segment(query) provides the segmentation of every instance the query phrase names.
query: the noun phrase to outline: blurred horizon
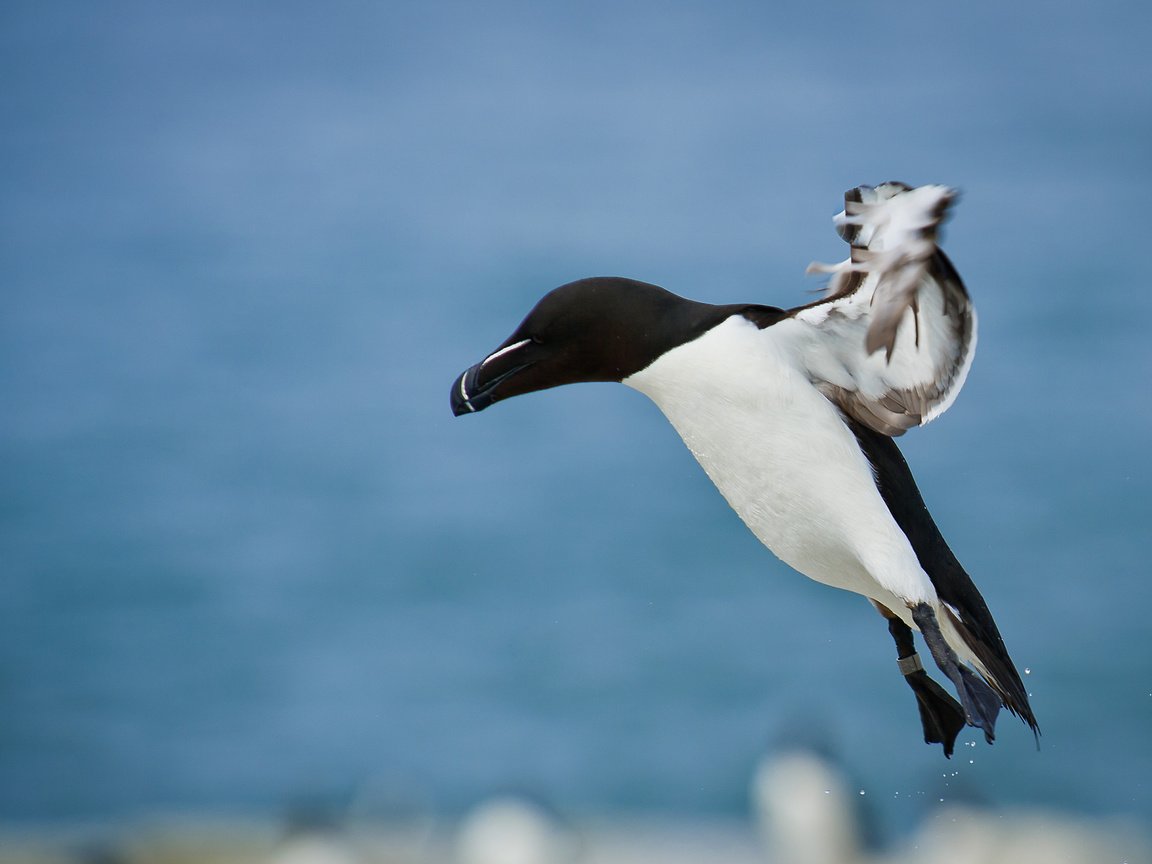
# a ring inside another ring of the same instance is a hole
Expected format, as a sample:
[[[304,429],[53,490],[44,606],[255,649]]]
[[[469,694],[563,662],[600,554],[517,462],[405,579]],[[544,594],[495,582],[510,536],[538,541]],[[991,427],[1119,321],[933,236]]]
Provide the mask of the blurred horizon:
[[[1152,147],[1151,9],[1133,3],[992,5],[675,3],[363,3],[17,3],[0,10],[0,177],[0,465],[0,821],[116,821],[163,811],[275,812],[302,800],[348,801],[366,787],[396,813],[459,812],[494,793],[525,789],[564,812],[743,814],[757,759],[777,745],[803,739],[836,752],[886,826],[908,826],[937,798],[1152,819],[1152,692],[1147,619],[1152,353],[1141,234]],[[943,239],[980,312],[980,346],[965,390],[947,416],[899,440],[937,522],[986,598],[1033,695],[1042,747],[1006,712],[990,749],[970,733],[950,762],[922,743],[914,702],[897,676],[884,626],[863,599],[813,585],[774,559],[737,521],[654,407],[624,388],[585,386],[540,393],[458,421],[447,408],[452,378],[502,341],[546,290],[587,275],[628,275],[704,301],[799,305],[820,283],[803,275],[809,261],[844,257],[831,221],[848,187],[892,179],[956,186],[963,193]]]

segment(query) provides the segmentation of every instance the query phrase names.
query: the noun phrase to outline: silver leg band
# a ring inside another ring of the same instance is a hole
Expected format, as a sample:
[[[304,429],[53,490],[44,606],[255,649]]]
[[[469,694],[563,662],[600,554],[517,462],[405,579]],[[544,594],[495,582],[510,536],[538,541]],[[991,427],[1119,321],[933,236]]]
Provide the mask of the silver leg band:
[[[918,653],[913,653],[907,657],[898,659],[898,667],[902,674],[906,676],[922,670],[924,668]]]

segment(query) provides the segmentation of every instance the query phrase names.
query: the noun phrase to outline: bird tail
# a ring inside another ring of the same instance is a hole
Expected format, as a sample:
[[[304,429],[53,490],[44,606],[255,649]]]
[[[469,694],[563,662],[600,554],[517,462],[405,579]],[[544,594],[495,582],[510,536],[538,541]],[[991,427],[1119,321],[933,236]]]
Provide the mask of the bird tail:
[[[971,662],[995,692],[1005,707],[1028,725],[1038,742],[1040,733],[1037,721],[1029,702],[1028,695],[1021,678],[998,633],[987,634],[975,632],[980,628],[973,628],[966,625],[959,614],[945,601],[941,606],[948,629],[952,630],[962,643]]]

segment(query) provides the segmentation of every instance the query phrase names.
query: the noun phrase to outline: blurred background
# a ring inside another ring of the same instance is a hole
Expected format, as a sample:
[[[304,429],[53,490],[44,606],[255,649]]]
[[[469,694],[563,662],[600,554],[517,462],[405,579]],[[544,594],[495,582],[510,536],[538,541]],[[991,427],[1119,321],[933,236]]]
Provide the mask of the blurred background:
[[[302,807],[340,813],[355,801],[398,819],[444,818],[511,791],[571,816],[742,819],[758,759],[781,747],[807,745],[836,755],[881,833],[898,836],[942,801],[1152,820],[1152,652],[1148,632],[1152,408],[1146,213],[1152,169],[1152,7],[1139,3],[461,2],[5,2],[0,12],[0,820],[7,825],[118,824],[162,814],[271,815]],[[1029,687],[1044,734],[1039,752],[1023,724],[1004,714],[994,748],[966,733],[950,762],[926,745],[883,624],[863,599],[811,584],[778,562],[740,525],[655,408],[627,388],[595,384],[538,394],[456,421],[447,407],[452,378],[498,345],[545,290],[585,275],[631,275],[703,301],[799,305],[820,285],[803,268],[844,256],[831,222],[848,187],[891,179],[952,184],[964,193],[944,239],[981,312],[981,345],[965,391],[943,419],[900,440],[938,523],[986,596]]]

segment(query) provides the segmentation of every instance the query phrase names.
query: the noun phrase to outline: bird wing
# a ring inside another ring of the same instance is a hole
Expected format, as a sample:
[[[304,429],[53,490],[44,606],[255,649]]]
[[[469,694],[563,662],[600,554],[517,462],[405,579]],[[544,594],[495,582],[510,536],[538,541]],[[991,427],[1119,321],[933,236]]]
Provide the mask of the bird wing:
[[[848,415],[884,435],[895,436],[935,418],[949,408],[967,376],[976,345],[976,315],[960,277],[937,243],[939,228],[956,196],[954,189],[933,185],[915,188],[893,182],[874,187],[860,186],[845,193],[845,210],[834,218],[840,234],[851,246],[850,258],[836,265],[812,264],[808,271],[831,273],[827,293],[820,300],[788,311],[795,323],[801,358],[814,384]]]

